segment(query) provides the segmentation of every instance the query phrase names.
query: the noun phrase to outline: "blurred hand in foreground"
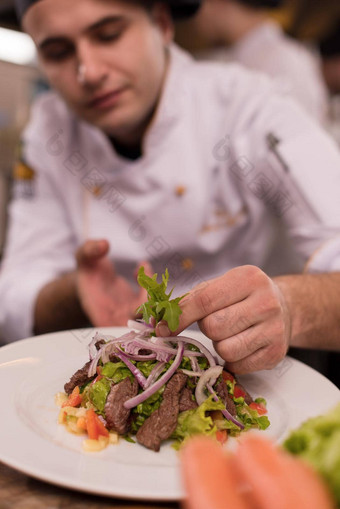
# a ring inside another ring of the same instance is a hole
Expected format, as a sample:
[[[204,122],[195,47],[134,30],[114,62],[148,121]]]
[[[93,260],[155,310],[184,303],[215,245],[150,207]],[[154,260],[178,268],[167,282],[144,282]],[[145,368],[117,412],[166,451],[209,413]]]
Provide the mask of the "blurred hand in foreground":
[[[269,441],[254,435],[250,435],[241,439],[235,452],[229,454],[216,442],[206,437],[195,437],[184,446],[181,452],[181,464],[186,494],[186,498],[183,502],[183,509],[322,509],[336,509],[330,495],[321,478],[307,465],[300,460],[290,456],[285,452],[277,448]]]
[[[273,368],[287,354],[291,332],[290,314],[283,295],[279,287],[262,271],[258,268],[253,266],[241,266],[229,271],[222,276],[199,285],[191,291],[184,297],[180,304],[182,311],[179,328],[174,334],[178,334],[190,325],[197,321],[202,332],[212,340],[216,351],[224,359],[229,370],[236,373],[245,373],[263,369]],[[170,331],[162,324],[157,327],[157,334],[161,336],[170,335]]]
[[[82,307],[84,311],[87,315],[93,326],[126,326],[127,321],[135,317],[135,312],[138,307],[147,300],[147,293],[145,289],[141,288],[137,291],[133,289],[128,281],[117,273],[113,263],[108,257],[109,247],[109,243],[105,240],[88,240],[79,248],[76,254],[77,266],[77,287],[79,299]],[[144,264],[145,272],[152,275],[152,270],[150,266],[147,262],[142,262],[136,269],[136,276],[139,266]]]

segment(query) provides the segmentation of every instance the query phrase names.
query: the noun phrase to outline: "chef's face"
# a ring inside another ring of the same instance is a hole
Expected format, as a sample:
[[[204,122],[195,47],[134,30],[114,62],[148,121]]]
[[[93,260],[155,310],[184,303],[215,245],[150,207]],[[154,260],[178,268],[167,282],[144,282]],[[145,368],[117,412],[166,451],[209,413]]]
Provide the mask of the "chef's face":
[[[171,19],[163,4],[154,4],[150,11],[137,2],[124,0],[43,0],[34,4],[24,16],[23,26],[36,43],[42,68],[53,88],[57,90],[71,108],[82,118],[98,127],[108,134],[124,142],[142,134],[150,121],[160,95],[167,68],[168,54],[166,48],[172,39],[173,31]]]

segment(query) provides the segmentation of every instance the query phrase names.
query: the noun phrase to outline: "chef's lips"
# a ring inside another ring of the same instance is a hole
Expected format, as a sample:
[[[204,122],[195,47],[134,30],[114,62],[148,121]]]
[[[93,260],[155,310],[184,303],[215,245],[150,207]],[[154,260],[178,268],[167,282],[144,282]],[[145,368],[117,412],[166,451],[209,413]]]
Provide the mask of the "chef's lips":
[[[201,0],[162,0],[168,4],[170,8],[174,18],[178,19],[182,18],[186,18],[194,15],[199,8],[201,4]],[[15,0],[15,6],[17,15],[20,21],[21,21],[23,17],[29,8],[39,1],[43,0]]]

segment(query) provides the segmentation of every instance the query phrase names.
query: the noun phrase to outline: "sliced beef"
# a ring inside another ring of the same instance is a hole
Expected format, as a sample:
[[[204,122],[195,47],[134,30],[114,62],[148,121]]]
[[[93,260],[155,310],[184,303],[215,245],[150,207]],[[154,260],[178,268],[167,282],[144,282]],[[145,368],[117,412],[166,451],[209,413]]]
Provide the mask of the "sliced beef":
[[[236,416],[236,407],[234,402],[231,396],[229,395],[227,385],[223,379],[222,381],[218,383],[215,387],[217,394],[219,397],[225,404],[228,411],[232,416]]]
[[[91,361],[88,361],[83,367],[76,372],[64,386],[64,389],[67,394],[71,394],[73,390],[76,386],[81,386],[92,379],[94,377],[88,377],[88,371],[90,364]]]
[[[113,430],[120,434],[125,434],[128,430],[128,422],[130,414],[130,409],[125,409],[124,404],[127,400],[137,395],[138,391],[138,383],[136,379],[132,382],[128,376],[126,378],[117,384],[113,385],[108,396],[104,409],[108,428]]]
[[[187,376],[177,371],[172,377],[167,384],[163,394],[163,399],[160,407],[151,414],[138,431],[136,437],[139,443],[157,452],[160,448],[161,442],[169,438],[176,428],[179,409],[179,404],[181,392],[185,385],[187,380]]]
[[[180,395],[179,406],[179,412],[183,412],[189,410],[194,409],[198,407],[197,403],[192,398],[192,392],[188,387],[184,387]]]

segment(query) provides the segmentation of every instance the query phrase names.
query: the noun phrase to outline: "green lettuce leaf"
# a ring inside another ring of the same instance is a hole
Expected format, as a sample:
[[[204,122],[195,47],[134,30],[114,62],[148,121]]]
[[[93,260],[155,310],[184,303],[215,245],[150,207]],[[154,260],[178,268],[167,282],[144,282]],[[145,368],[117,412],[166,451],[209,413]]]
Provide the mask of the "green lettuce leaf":
[[[111,384],[106,378],[102,378],[91,386],[90,386],[88,394],[90,400],[99,412],[102,413],[104,412],[104,408],[109,391],[110,393]]]
[[[337,503],[340,508],[340,404],[324,415],[309,419],[305,422],[296,430],[292,431],[283,444],[284,448],[293,454],[299,456],[311,464],[321,475],[325,480],[334,496]]]
[[[113,383],[118,383],[124,379],[128,376],[130,377],[131,381],[133,381],[134,377],[130,370],[126,366],[122,361],[117,362],[109,362],[104,365],[101,370],[101,375],[108,378],[112,379]]]
[[[179,414],[177,426],[171,438],[177,439],[178,443],[174,445],[177,449],[181,442],[186,440],[193,435],[198,434],[202,434],[208,436],[215,435],[217,428],[212,419],[207,413],[207,412],[215,410],[223,410],[225,407],[221,401],[216,402],[213,400],[213,396],[209,396],[197,409],[188,410]]]
[[[162,401],[162,395],[166,387],[164,386],[161,388],[146,400],[135,408],[133,408],[132,412],[134,415],[134,419],[132,423],[132,430],[135,434],[145,421],[154,411],[158,409]]]

